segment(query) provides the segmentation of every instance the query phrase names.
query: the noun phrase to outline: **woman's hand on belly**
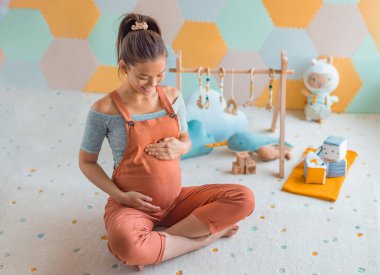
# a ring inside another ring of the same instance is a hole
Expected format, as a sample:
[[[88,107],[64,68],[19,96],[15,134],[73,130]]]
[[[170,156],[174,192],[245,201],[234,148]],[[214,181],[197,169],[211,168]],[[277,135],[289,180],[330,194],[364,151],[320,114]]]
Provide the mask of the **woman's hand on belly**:
[[[184,150],[184,143],[177,139],[173,137],[168,137],[162,140],[161,140],[157,143],[150,144],[146,146],[145,152],[154,157],[161,160],[170,160],[175,159],[181,156]]]
[[[133,191],[128,191],[130,192],[123,192],[117,199],[118,202],[129,207],[145,212],[152,213],[161,211],[161,207],[157,206],[151,204],[152,198],[141,193]]]

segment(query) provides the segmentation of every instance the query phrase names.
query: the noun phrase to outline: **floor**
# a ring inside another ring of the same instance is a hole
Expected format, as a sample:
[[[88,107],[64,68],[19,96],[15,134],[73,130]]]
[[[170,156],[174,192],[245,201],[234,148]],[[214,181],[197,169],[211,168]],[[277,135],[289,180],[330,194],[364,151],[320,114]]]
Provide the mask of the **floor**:
[[[378,157],[380,153],[380,115],[334,114],[322,124],[304,121],[301,111],[289,111],[286,118],[286,140],[294,145],[292,152],[293,158],[285,163],[285,179],[278,179],[278,162],[257,162],[257,175],[234,175],[230,172],[234,154],[225,148],[217,148],[208,155],[182,161],[183,186],[211,183],[237,183],[249,186],[256,194],[256,208],[253,214],[240,223],[240,230],[236,236],[219,240],[205,248],[154,266],[147,266],[143,273],[122,265],[108,251],[103,219],[103,209],[107,197],[86,179],[80,172],[77,162],[78,150],[88,109],[102,94],[86,94],[76,91],[30,90],[0,89],[0,159],[2,168],[0,172],[0,274],[79,274],[84,275],[107,274],[313,274],[379,274],[380,266],[380,173]],[[300,159],[302,153],[307,146],[318,147],[328,135],[339,135],[348,138],[349,149],[356,151],[359,155],[348,174],[337,201],[333,203],[281,191],[282,185]],[[261,132],[269,128],[272,114],[263,109],[251,108],[244,110],[250,121],[250,130]],[[112,169],[112,155],[105,141],[99,162],[110,175]]]

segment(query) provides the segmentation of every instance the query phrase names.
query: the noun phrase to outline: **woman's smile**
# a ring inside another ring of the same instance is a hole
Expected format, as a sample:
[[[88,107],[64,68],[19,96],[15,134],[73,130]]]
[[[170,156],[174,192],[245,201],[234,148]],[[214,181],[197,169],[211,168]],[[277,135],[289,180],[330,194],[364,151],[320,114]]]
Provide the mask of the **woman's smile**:
[[[141,87],[143,91],[143,94],[145,95],[149,95],[156,89],[153,87],[149,88]]]

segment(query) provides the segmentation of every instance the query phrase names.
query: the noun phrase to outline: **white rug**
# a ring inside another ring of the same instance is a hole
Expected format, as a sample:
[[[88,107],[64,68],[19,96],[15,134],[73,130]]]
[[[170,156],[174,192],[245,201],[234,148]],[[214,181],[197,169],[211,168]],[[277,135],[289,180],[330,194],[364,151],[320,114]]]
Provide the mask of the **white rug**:
[[[304,121],[302,112],[288,111],[286,125],[286,139],[294,145],[292,161],[286,162],[285,179],[280,181],[276,176],[278,172],[278,162],[258,163],[256,175],[232,175],[230,171],[234,155],[225,148],[218,148],[209,155],[182,161],[184,186],[211,183],[238,183],[248,186],[256,193],[256,209],[252,215],[240,223],[240,230],[235,237],[222,239],[203,249],[154,266],[145,266],[144,274],[207,274],[379,274],[380,264],[380,180],[379,158],[380,152],[380,115],[333,114],[323,125]],[[50,91],[2,89],[0,93],[0,181],[0,274],[77,274],[84,275],[107,274],[143,274],[120,264],[109,252],[104,238],[103,209],[107,197],[86,179],[78,168],[77,157],[87,111],[91,105],[102,94],[86,94],[75,91]],[[337,201],[332,203],[280,191],[284,181],[298,161],[305,148],[309,145],[316,147],[329,135],[341,135],[349,140],[349,149],[357,151],[359,155],[348,174]],[[252,108],[244,111],[250,119],[252,130],[263,131],[271,125],[271,114],[262,109]],[[112,169],[112,155],[105,141],[99,162],[110,175]]]

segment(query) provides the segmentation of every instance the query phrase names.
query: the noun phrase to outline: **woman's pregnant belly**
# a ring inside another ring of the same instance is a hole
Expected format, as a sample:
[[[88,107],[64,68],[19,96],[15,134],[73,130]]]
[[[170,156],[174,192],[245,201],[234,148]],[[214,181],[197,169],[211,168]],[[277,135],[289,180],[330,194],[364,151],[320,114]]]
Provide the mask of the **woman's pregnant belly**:
[[[127,176],[127,175],[119,178],[115,181],[116,185],[124,192],[133,191],[141,193],[152,198],[151,204],[161,207],[162,210],[167,208],[174,202],[175,198],[179,195],[181,188],[181,182],[180,175],[176,176],[165,176],[161,177],[147,176]]]

